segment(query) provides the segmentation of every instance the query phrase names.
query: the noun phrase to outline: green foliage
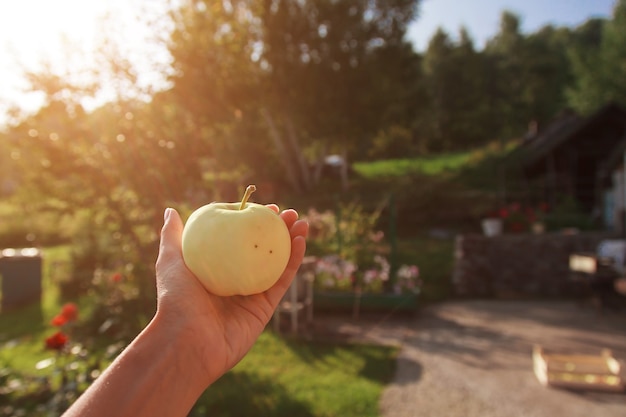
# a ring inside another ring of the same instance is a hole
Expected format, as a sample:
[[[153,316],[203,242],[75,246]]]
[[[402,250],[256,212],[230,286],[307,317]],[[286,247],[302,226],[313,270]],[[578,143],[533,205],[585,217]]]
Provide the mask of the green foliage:
[[[22,201],[15,198],[7,198],[0,205],[0,248],[12,248],[31,247],[50,246],[65,243],[69,240],[74,230],[70,218],[54,211],[45,211],[41,212],[37,210],[37,205]]]
[[[431,175],[445,175],[445,173],[455,171],[480,160],[480,157],[476,157],[474,152],[470,151],[465,152],[447,153],[423,157],[380,160],[369,162],[359,162],[354,164],[353,167],[358,174],[367,179],[394,178],[401,178],[408,175],[418,174]]]
[[[572,197],[567,197],[561,199],[550,211],[545,218],[546,229],[552,231],[559,231],[571,228],[581,230],[592,230],[595,226],[591,218]]]
[[[626,106],[626,83],[622,75],[626,64],[626,36],[623,29],[626,24],[626,4],[625,0],[618,0],[615,4],[611,18],[605,22],[601,20],[591,20],[576,30],[577,42],[570,51],[571,60],[576,82],[568,91],[568,98],[573,108],[584,114],[588,114],[603,106],[610,100]]]
[[[546,26],[526,37],[524,48],[524,59],[526,68],[524,70],[524,85],[521,98],[528,111],[526,123],[535,122],[541,127],[548,124],[557,114],[567,107],[566,91],[568,87],[572,85],[574,79],[570,62],[567,51],[572,42],[573,36],[568,28],[556,28],[552,26]]]
[[[392,94],[403,89],[402,80],[407,80],[406,65],[415,55],[403,38],[407,25],[414,15],[417,1],[355,3],[346,1],[330,2],[299,1],[257,2],[238,1],[225,3],[198,0],[175,7],[170,13],[173,29],[167,46],[173,60],[172,87],[162,98],[162,105],[175,107],[184,123],[174,120],[185,140],[184,147],[193,149],[192,155],[205,162],[196,167],[217,171],[240,172],[248,169],[238,180],[253,175],[257,178],[270,179],[296,189],[311,182],[305,173],[306,161],[302,160],[302,149],[310,153],[329,148],[356,151],[364,137],[368,138],[383,125],[385,118],[398,117],[402,109],[381,113],[380,109],[398,100]],[[406,103],[412,99],[407,97],[401,100]]]
[[[339,205],[334,212],[329,211],[321,212],[311,208],[303,217],[309,222],[309,234],[307,246],[307,255],[316,257],[315,288],[322,291],[376,293],[419,293],[419,269],[411,263],[400,265],[393,264],[392,241],[396,239],[394,230],[387,238],[380,227],[382,223],[381,218],[382,211],[390,207],[382,206],[370,211],[360,204],[351,203]]]
[[[407,233],[412,233],[426,227],[449,223],[457,225],[473,220],[491,208],[498,196],[504,175],[508,175],[507,186],[512,192],[519,188],[516,181],[520,174],[515,169],[516,165],[514,151],[517,142],[501,143],[494,142],[471,151],[450,153],[410,159],[388,160],[354,164],[354,169],[368,185],[363,192],[373,188],[374,183],[379,190],[393,191],[396,195],[400,217],[401,230]]]
[[[484,57],[475,50],[473,42],[466,30],[461,28],[459,42],[453,42],[445,31],[440,29],[432,36],[423,60],[423,72],[428,111],[417,115],[420,121],[418,134],[429,143],[427,147],[422,146],[422,150],[439,152],[466,149],[493,137],[487,128],[494,115],[487,113],[486,100],[487,82]]]
[[[26,415],[36,417],[40,416],[61,415],[89,386],[101,372],[104,365],[112,360],[113,356],[121,351],[122,345],[113,345],[103,354],[99,352],[89,352],[82,344],[75,344],[55,353],[47,353],[51,356],[36,363],[32,368],[37,369],[37,373],[12,370],[11,363],[0,363],[0,416],[7,416]]]
[[[307,220],[309,224],[309,233],[307,249],[307,253],[316,256],[323,256],[333,254],[339,255],[343,259],[358,263],[363,261],[363,257],[380,252],[384,245],[382,232],[377,229],[382,209],[372,210],[366,210],[361,204],[353,203],[339,204],[334,211],[328,210],[321,212],[313,208],[302,214],[302,218]]]
[[[320,259],[316,276],[316,287],[326,289],[331,288],[341,291],[352,291],[357,284],[356,279],[361,278],[367,270],[386,271],[385,280],[389,279],[389,265],[382,255],[387,255],[389,251],[388,242],[383,240],[384,233],[377,228],[381,210],[371,211],[366,211],[361,205],[354,203],[339,205],[334,212],[329,211],[321,212],[311,209],[302,217],[308,221],[310,230],[307,247],[307,253]],[[373,279],[370,286],[361,289],[382,292],[382,279]]]
[[[71,300],[76,302],[79,320],[53,323],[53,318],[64,314],[63,299],[59,288],[70,271],[71,247],[44,248],[43,253],[42,302],[11,311],[1,312],[0,321],[0,415],[17,415],[24,410],[28,416],[60,415],[65,408],[80,395],[100,372],[145,325],[150,314],[138,300],[137,287],[133,275],[127,271],[96,271],[85,294]],[[69,339],[58,349],[51,349],[46,340],[58,331],[66,335]]]
[[[404,264],[411,264],[418,265],[421,284],[420,293],[420,302],[424,304],[448,300],[452,295],[452,279],[454,263],[454,241],[451,237],[445,238],[438,238],[430,237],[424,234],[417,235],[400,239],[398,246],[398,262]]]
[[[626,81],[623,75],[626,64],[626,34],[624,29],[626,26],[626,0],[618,0],[615,4],[612,17],[605,27],[603,38],[602,51],[605,75],[606,79],[606,100],[614,101],[626,107]]]
[[[249,354],[232,370],[215,383],[199,399],[189,416],[212,414],[220,416],[258,415],[285,416],[299,415],[312,416],[344,415],[349,416],[377,416],[379,399],[383,389],[393,376],[397,348],[362,345],[351,345],[318,341],[292,341],[266,331],[261,336]],[[19,415],[40,416],[59,415],[75,400],[125,346],[128,340],[117,338],[108,328],[98,333],[97,341],[80,329],[94,324],[91,317],[81,311],[81,316],[76,329],[63,328],[70,336],[68,343],[59,351],[43,350],[45,339],[53,330],[50,325],[26,329],[21,339],[3,342],[0,352],[0,415]],[[27,319],[28,311],[24,310],[12,315],[12,323],[2,327],[3,331]],[[108,318],[114,318],[117,313],[112,309]]]
[[[392,125],[387,129],[379,131],[377,135],[372,140],[372,144],[368,152],[368,157],[373,159],[388,158],[400,158],[403,156],[413,154],[415,153],[412,136],[412,132],[408,129],[397,125]]]

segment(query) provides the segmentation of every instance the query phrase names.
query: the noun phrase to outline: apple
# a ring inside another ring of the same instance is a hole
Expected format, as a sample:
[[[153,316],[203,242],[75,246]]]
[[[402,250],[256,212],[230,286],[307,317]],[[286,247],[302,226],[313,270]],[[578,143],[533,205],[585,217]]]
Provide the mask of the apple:
[[[248,202],[249,197],[257,189],[253,184],[247,187],[241,203],[228,203],[216,202],[205,205],[194,211],[185,223],[182,236],[182,251],[185,264],[200,281],[208,291],[219,296],[249,295],[263,292],[271,287],[279,279],[286,267],[291,253],[291,239],[289,231],[284,221],[273,209],[260,204]]]

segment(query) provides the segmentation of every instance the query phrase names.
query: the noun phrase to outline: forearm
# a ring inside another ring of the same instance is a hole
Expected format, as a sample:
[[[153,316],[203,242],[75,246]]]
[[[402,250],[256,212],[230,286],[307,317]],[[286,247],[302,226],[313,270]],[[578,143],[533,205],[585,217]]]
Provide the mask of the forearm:
[[[201,360],[201,353],[193,350],[196,345],[187,342],[184,328],[163,327],[163,323],[156,318],[144,330],[120,355],[66,413],[64,417],[132,416],[136,417],[149,416],[186,416],[201,393],[212,381]]]

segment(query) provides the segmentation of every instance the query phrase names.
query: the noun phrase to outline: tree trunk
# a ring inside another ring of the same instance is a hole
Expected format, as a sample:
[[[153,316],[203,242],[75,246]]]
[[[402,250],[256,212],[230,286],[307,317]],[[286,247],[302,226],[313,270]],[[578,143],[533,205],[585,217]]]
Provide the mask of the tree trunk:
[[[318,155],[315,167],[314,175],[313,176],[313,180],[314,184],[318,184],[320,181],[325,162],[326,152],[327,154],[327,148],[328,148],[326,143],[324,143],[320,152]]]
[[[302,153],[298,142],[298,138],[291,118],[289,116],[287,119],[287,136],[289,140],[294,156],[294,160],[299,169],[301,176],[302,181],[306,189],[310,189],[311,185],[311,177],[308,165]]]
[[[348,161],[347,152],[345,148],[344,148],[341,155],[343,160],[343,163],[340,168],[340,175],[342,187],[342,190],[347,191],[349,187],[348,176],[348,169],[349,165]]]
[[[261,112],[268,125],[270,131],[270,135],[279,154],[281,160],[286,171],[287,179],[295,192],[302,193],[302,187],[299,178],[298,171],[294,168],[293,159],[289,154],[284,144],[273,120],[267,109],[262,109]]]

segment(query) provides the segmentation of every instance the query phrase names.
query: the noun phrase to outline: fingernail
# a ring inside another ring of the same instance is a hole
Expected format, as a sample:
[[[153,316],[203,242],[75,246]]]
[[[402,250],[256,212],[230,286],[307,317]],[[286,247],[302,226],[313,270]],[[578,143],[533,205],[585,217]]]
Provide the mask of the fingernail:
[[[164,221],[167,221],[171,213],[171,208],[166,208],[164,212]]]

